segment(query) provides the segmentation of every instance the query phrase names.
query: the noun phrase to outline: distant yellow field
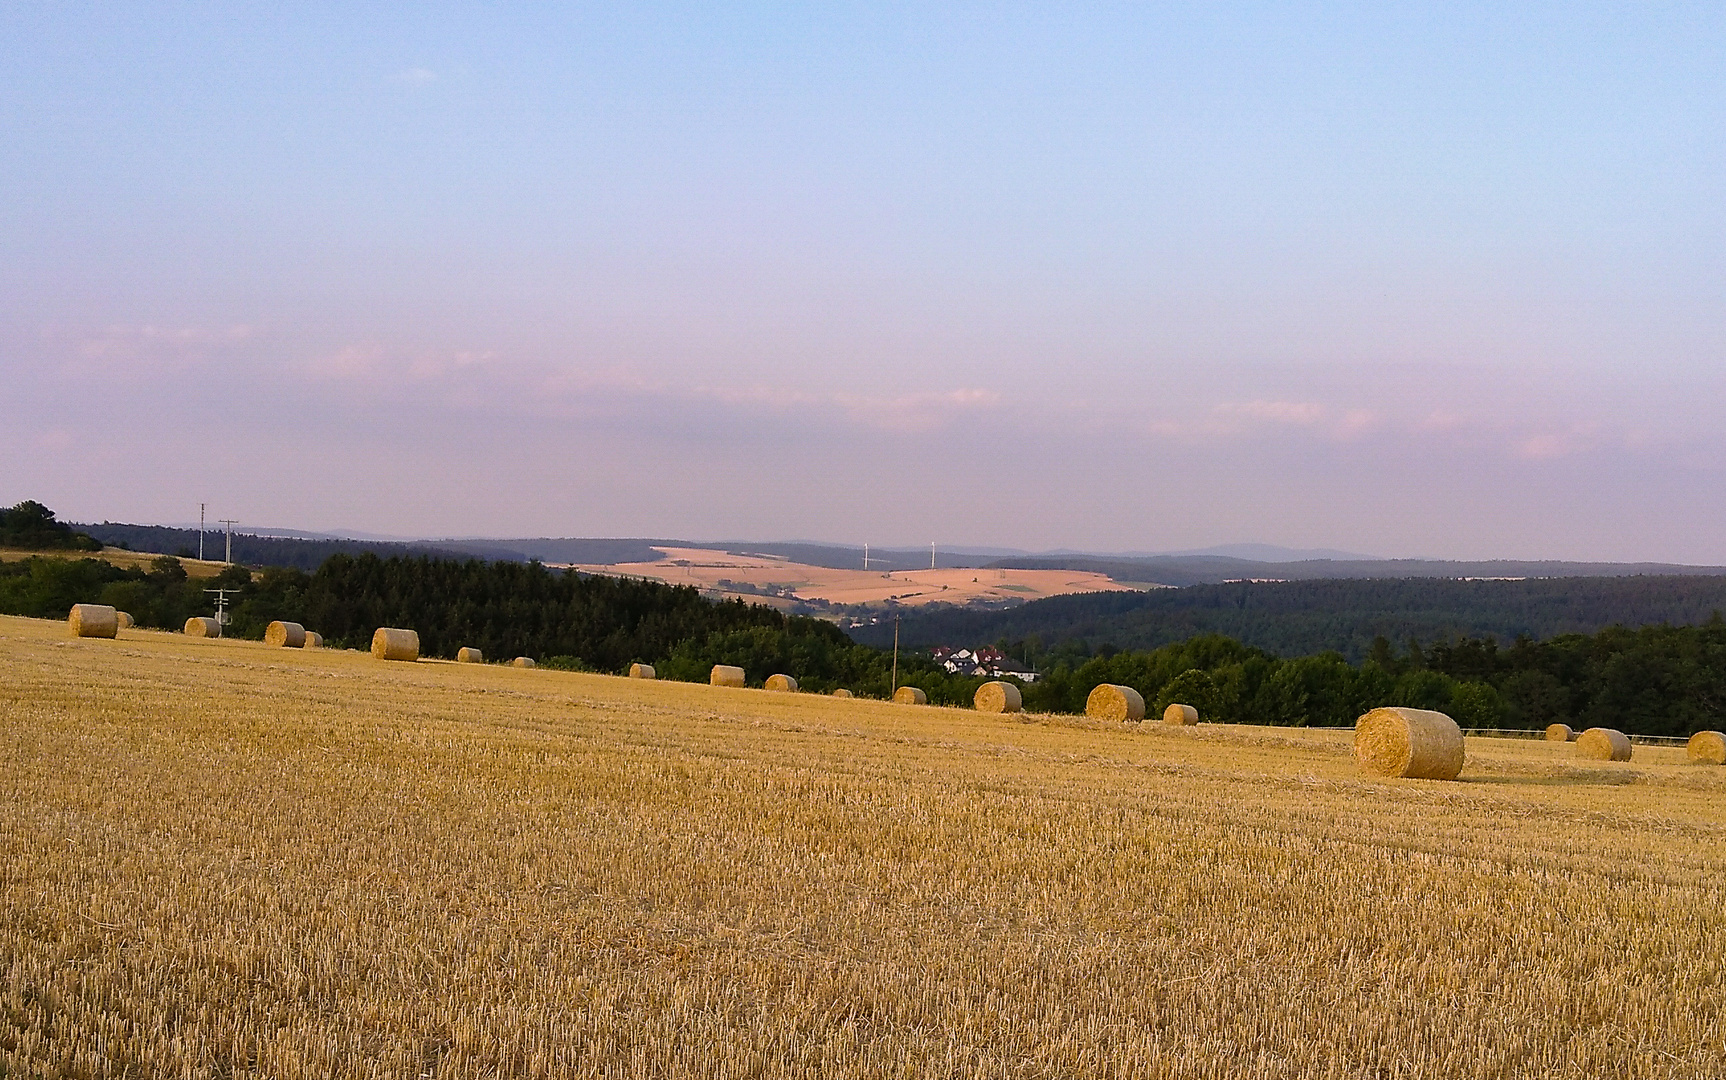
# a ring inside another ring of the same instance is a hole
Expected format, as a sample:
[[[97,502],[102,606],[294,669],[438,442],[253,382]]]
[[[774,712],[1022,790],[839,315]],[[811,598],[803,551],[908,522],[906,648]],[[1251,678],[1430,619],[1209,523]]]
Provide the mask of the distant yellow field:
[[[1471,739],[1462,783],[1373,780],[1356,770],[1344,732],[1118,725],[480,665],[390,663],[339,650],[293,651],[132,630],[113,641],[69,639],[62,624],[0,617],[0,1059],[5,1075],[329,1077],[1706,1077],[1726,1075],[1726,954],[1717,937],[1726,890],[1726,769],[1682,765],[1682,750],[1638,748],[1633,763],[1579,763],[1570,745]]]
[[[71,559],[94,558],[124,568],[149,570],[152,562],[162,556],[156,553],[144,553],[109,547],[96,552],[54,551],[21,551],[0,549],[0,562],[17,561],[34,556]],[[213,578],[228,566],[224,562],[182,558],[178,559],[190,578]]]
[[[1119,583],[1102,574],[1082,571],[961,568],[884,572],[819,567],[770,556],[735,555],[721,550],[664,547],[667,558],[659,562],[578,566],[584,572],[647,578],[761,602],[771,600],[751,593],[728,590],[721,581],[787,590],[793,598],[851,605],[881,605],[890,600],[905,606],[945,603],[1027,601],[1067,593],[1129,590],[1136,587]]]

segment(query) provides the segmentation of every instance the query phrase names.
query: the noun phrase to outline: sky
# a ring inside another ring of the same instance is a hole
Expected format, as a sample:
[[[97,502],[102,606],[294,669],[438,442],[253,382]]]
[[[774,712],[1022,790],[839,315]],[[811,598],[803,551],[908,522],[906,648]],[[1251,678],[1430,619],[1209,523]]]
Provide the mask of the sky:
[[[199,510],[246,525],[413,536],[639,536],[1158,551],[1246,541],[1413,557],[1726,561],[1726,7],[1697,3],[1169,3],[1153,5],[472,5],[23,3],[0,4],[0,501],[38,498],[70,520],[189,522]]]

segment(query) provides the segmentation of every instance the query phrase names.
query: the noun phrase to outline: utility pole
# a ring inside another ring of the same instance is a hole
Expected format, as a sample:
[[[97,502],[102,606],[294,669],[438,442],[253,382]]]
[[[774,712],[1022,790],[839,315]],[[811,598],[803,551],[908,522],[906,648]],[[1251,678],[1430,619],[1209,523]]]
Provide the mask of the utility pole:
[[[863,569],[867,571],[869,563],[869,546],[867,542],[864,544],[863,565]]]
[[[201,562],[204,558],[204,542],[205,514],[206,504],[200,503],[199,545],[198,550],[198,557]]]
[[[896,614],[894,618],[894,648],[892,666],[892,686],[891,695],[896,696],[897,684],[897,663],[899,647],[899,630],[900,616]]]
[[[931,560],[930,569],[932,570],[936,569],[936,547],[935,542],[931,541]]]
[[[225,562],[231,565],[232,561],[231,553],[232,525],[238,522],[232,519],[218,519],[227,526],[226,537]]]
[[[205,589],[203,592],[216,594],[215,617],[218,627],[218,636],[225,636],[225,628],[229,620],[229,615],[227,609],[229,592],[236,592],[240,590],[223,587],[225,588]]]

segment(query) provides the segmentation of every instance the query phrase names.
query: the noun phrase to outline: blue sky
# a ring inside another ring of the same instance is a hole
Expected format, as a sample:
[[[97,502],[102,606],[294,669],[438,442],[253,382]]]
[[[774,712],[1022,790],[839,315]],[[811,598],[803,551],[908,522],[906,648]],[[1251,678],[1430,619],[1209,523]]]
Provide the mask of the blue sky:
[[[367,7],[18,4],[0,6],[0,376],[6,388],[3,500],[38,497],[71,517],[183,522],[203,503],[247,523],[407,534],[654,535],[1154,550],[1247,540],[1411,555],[1726,560],[1726,246],[1726,14],[1704,4],[1440,5],[877,6]]]

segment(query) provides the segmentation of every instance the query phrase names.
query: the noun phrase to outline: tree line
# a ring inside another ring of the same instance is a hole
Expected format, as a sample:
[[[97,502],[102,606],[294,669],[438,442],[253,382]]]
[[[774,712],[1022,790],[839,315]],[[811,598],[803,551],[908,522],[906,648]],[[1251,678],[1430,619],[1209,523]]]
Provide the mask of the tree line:
[[[0,565],[0,613],[62,618],[74,602],[100,602],[129,611],[142,626],[177,630],[190,615],[210,612],[207,587],[236,589],[229,634],[258,639],[273,618],[301,622],[338,647],[366,648],[376,626],[405,626],[419,631],[425,655],[449,658],[462,646],[478,647],[492,660],[531,655],[547,666],[620,673],[633,661],[653,663],[663,677],[702,682],[715,662],[743,666],[755,686],[775,671],[791,674],[814,693],[844,686],[864,696],[887,697],[893,684],[893,655],[856,642],[831,623],[735,601],[714,602],[688,586],[550,570],[543,565],[367,555],[334,555],[316,570],[228,568],[215,579],[191,580],[177,558],[160,557],[147,569],[122,568],[91,558],[33,557]],[[1022,691],[1027,710],[1080,713],[1090,690],[1103,681],[1134,686],[1155,713],[1174,700],[1196,706],[1205,718],[1272,725],[1347,725],[1368,708],[1388,704],[1440,709],[1472,728],[1534,728],[1553,722],[1609,726],[1637,734],[1678,735],[1726,725],[1726,623],[1717,615],[1696,625],[1620,627],[1538,641],[1524,636],[1503,647],[1492,637],[1457,638],[1428,645],[1376,637],[1358,663],[1335,651],[1285,658],[1221,634],[1199,634],[1149,650],[1089,649],[1080,641],[1045,650],[1026,640],[997,642],[1011,655],[1033,662],[1044,675]],[[935,704],[968,705],[982,679],[948,674],[921,650],[898,657],[898,683],[920,686]]]
[[[57,520],[54,512],[44,505],[33,500],[26,500],[8,508],[0,508],[0,550],[47,551],[65,550],[82,551],[99,551],[102,546],[99,541]]]
[[[1048,643],[1049,648],[1076,643],[1092,651],[1104,648],[1151,650],[1204,634],[1220,634],[1286,658],[1335,651],[1356,664],[1366,659],[1378,636],[1400,643],[1414,637],[1424,642],[1492,638],[1505,643],[1524,636],[1539,641],[1572,634],[1592,635],[1614,625],[1699,624],[1726,607],[1726,577],[1717,574],[1486,580],[1403,578],[1202,584],[1176,589],[1063,595],[994,612],[934,607],[903,612],[902,642],[914,646],[992,642],[1001,639]],[[855,639],[880,647],[891,642],[891,623],[853,630]]]

